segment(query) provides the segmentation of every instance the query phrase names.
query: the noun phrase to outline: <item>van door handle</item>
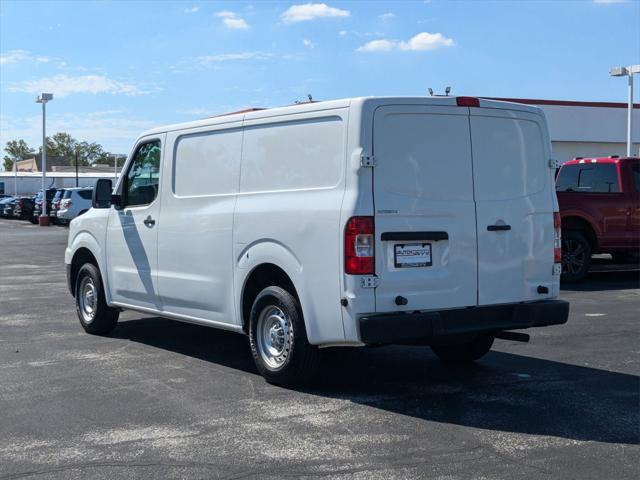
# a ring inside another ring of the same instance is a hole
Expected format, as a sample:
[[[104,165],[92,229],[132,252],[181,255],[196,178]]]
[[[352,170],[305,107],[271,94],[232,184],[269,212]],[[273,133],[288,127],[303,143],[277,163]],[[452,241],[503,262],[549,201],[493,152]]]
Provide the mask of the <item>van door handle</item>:
[[[155,224],[155,220],[149,215],[143,222],[145,225],[146,226],[150,228],[154,226]]]
[[[488,225],[487,228],[488,231],[507,231],[511,230],[511,226],[509,225]]]

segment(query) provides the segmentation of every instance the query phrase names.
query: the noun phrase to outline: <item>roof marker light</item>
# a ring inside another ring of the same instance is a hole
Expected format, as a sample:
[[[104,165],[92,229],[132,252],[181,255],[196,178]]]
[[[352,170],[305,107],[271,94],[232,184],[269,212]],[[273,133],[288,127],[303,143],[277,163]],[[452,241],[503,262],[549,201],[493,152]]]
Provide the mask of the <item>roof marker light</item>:
[[[457,106],[474,107],[480,107],[480,102],[478,98],[474,97],[457,97],[456,100]]]

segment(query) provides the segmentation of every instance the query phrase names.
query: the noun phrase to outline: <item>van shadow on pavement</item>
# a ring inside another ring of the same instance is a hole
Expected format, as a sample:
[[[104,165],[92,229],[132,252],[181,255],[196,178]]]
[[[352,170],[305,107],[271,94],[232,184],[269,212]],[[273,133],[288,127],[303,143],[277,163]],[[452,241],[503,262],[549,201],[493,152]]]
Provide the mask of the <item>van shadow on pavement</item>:
[[[637,407],[640,399],[640,377],[632,375],[507,353],[493,351],[476,364],[466,367],[448,367],[439,362],[427,347],[410,347],[393,346],[376,348],[349,348],[326,350],[321,374],[314,383],[297,391],[321,397],[337,398],[391,412],[430,421],[505,432],[561,437],[575,440],[627,444],[640,444],[640,415]],[[121,322],[111,337],[133,341],[243,371],[257,376],[246,337],[237,334],[160,318],[149,317]]]

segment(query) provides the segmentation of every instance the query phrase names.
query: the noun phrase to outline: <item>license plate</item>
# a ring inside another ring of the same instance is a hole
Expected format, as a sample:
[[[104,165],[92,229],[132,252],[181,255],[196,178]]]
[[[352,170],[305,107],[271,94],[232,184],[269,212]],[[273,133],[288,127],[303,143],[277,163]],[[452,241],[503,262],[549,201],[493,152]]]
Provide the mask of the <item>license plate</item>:
[[[394,266],[397,268],[432,266],[431,249],[431,244],[427,243],[413,243],[411,244],[396,244],[394,247]]]

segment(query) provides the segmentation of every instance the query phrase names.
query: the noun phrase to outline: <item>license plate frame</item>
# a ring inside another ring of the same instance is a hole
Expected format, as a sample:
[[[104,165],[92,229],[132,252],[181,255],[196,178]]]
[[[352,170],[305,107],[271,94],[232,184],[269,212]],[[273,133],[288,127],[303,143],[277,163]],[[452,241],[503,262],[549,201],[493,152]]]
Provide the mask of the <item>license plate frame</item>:
[[[394,268],[416,268],[432,266],[432,244],[425,242],[415,242],[411,243],[394,244]],[[399,253],[401,258],[399,260]]]

